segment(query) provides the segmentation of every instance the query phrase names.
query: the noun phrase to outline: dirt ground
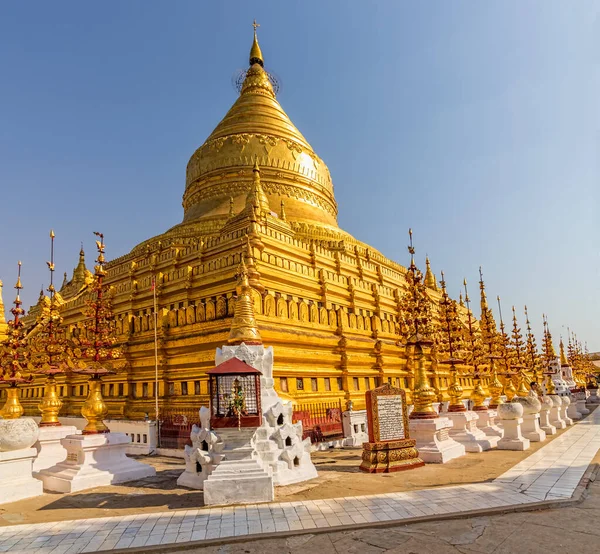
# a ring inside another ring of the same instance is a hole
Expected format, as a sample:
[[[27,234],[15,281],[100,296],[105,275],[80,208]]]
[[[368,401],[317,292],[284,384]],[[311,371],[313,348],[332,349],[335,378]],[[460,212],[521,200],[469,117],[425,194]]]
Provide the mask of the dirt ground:
[[[312,457],[319,474],[318,478],[296,485],[276,488],[276,501],[309,500],[410,490],[492,480],[564,432],[564,430],[542,443],[534,443],[526,453],[494,450],[478,454],[468,454],[443,465],[430,464],[413,470],[388,474],[368,474],[359,472],[362,449],[336,449],[313,453]],[[119,485],[100,487],[72,494],[46,493],[42,496],[13,503],[0,505],[0,526],[24,523],[31,523],[158,512],[174,509],[195,509],[203,506],[203,492],[177,487],[176,480],[186,467],[181,459],[158,457],[140,457],[139,460],[152,465],[157,469],[157,476]]]

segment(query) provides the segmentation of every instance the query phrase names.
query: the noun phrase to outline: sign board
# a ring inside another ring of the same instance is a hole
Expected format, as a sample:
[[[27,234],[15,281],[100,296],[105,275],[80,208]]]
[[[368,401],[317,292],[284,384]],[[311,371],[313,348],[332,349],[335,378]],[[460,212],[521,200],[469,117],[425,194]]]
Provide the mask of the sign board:
[[[369,434],[369,442],[374,442],[401,440],[409,438],[408,415],[408,408],[406,404],[405,390],[393,387],[389,384],[385,384],[373,390],[366,392],[366,400]]]

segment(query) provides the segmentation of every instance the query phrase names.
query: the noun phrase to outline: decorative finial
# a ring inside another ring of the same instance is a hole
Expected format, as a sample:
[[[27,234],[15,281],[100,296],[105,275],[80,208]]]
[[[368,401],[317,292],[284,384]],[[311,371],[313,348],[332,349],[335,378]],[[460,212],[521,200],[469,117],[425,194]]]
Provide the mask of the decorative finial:
[[[428,256],[426,256],[426,264],[425,285],[426,287],[437,291],[438,288],[435,276],[431,270],[430,262]]]
[[[234,217],[235,213],[234,212],[234,202],[233,197],[230,197],[229,202],[229,212],[228,217],[230,218]]]
[[[234,314],[228,339],[228,343],[235,345],[243,343],[248,344],[261,345],[262,341],[254,313],[254,304],[248,277],[248,273],[243,256],[238,272],[238,280],[236,288],[237,296],[235,303]]]
[[[285,209],[285,204],[284,200],[281,200],[281,202],[280,217],[281,221],[286,222],[287,220]]]
[[[257,64],[264,68],[264,63],[262,53],[260,47],[258,43],[257,33],[257,29],[260,25],[254,19],[253,23],[254,33],[253,43],[251,48],[249,62],[250,66]]]
[[[55,268],[54,259],[54,241],[55,235],[52,229],[49,234],[51,241],[51,255],[50,260],[47,264],[50,272],[50,282],[49,286],[47,290],[50,294],[50,299],[53,303],[54,299],[55,288],[53,284],[53,276]]]
[[[560,341],[559,345],[560,349],[560,358],[561,366],[567,366],[569,365],[565,353],[564,344],[562,338],[562,336],[560,336]]]
[[[253,182],[246,198],[245,212],[249,212],[253,209],[258,217],[261,217],[266,214],[270,214],[271,211],[268,199],[262,187],[261,180],[261,173],[257,157],[255,157],[253,169]]]

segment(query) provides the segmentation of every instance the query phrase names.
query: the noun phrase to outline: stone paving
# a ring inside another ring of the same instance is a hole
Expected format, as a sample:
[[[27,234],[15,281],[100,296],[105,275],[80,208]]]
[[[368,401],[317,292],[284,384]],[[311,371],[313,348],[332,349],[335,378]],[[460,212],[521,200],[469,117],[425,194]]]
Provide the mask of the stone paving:
[[[595,410],[592,414],[493,481],[489,482],[414,491],[321,500],[285,502],[243,506],[175,511],[121,517],[99,518],[13,526],[0,528],[0,552],[36,554],[74,554],[82,552],[97,552],[182,543],[248,536],[254,538],[279,532],[352,528],[380,522],[408,523],[416,518],[448,515],[537,503],[546,500],[565,500],[571,497],[592,460],[600,448],[600,410]]]

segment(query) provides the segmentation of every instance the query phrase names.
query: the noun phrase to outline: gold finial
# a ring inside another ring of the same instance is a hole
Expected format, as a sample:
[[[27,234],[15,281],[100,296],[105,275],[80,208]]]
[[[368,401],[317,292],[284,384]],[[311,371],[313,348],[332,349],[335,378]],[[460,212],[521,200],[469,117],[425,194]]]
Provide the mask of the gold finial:
[[[17,289],[17,298],[19,297],[20,291],[23,288],[21,282],[21,270],[22,262],[18,260],[18,278],[14,288]]]
[[[285,209],[285,204],[284,200],[281,200],[281,202],[280,217],[281,221],[286,222],[287,220]]]
[[[54,257],[54,243],[55,235],[52,229],[49,234],[51,241],[51,254],[50,261],[46,263],[50,272],[50,283],[47,291],[50,292],[50,299],[52,303],[54,300],[54,295],[55,289],[53,283],[53,276],[55,268]]]
[[[254,19],[253,26],[254,30],[254,34],[253,43],[251,48],[249,62],[250,66],[257,64],[264,68],[264,63],[262,53],[260,47],[258,43],[257,34],[257,29],[260,25]]]
[[[235,213],[234,212],[234,202],[233,197],[230,197],[229,202],[229,212],[228,217],[230,218],[234,217]]]
[[[431,270],[430,262],[428,256],[426,256],[426,264],[425,285],[426,287],[437,291],[438,289],[437,282],[435,276]]]
[[[237,345],[242,343],[260,345],[262,341],[254,313],[254,305],[248,278],[248,272],[242,256],[238,276],[238,280],[236,288],[237,296],[235,303],[234,314],[228,339],[228,344]]]
[[[564,344],[562,338],[562,336],[560,336],[560,344],[559,342],[560,350],[560,358],[561,366],[567,366],[569,365],[565,353]]]
[[[260,175],[261,172],[258,163],[258,159],[255,158],[253,169],[253,182],[246,198],[245,212],[249,212],[253,208],[258,217],[262,217],[263,215],[270,214],[271,211],[268,199],[262,187]]]

